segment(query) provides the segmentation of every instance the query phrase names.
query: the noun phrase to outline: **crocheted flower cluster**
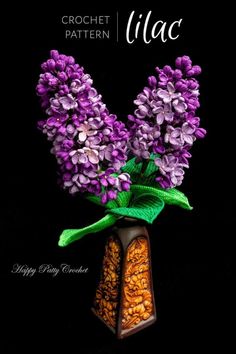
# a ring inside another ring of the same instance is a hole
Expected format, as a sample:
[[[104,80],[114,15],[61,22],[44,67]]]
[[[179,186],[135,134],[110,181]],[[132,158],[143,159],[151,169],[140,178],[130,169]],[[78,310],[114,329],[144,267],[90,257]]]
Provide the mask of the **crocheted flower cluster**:
[[[119,121],[114,114],[110,114],[101,97],[93,86],[93,82],[90,76],[84,72],[83,68],[76,64],[73,57],[60,54],[56,50],[52,50],[48,60],[41,65],[42,71],[36,90],[41,99],[41,105],[48,115],[47,119],[39,122],[39,127],[52,143],[51,151],[56,157],[59,167],[60,184],[71,193],[82,192],[89,192],[101,197],[103,203],[116,198],[118,192],[130,190],[130,175],[121,172],[121,167],[125,164],[127,157],[127,145],[129,134],[123,123]]]
[[[129,148],[138,160],[149,159],[151,153],[158,154],[155,163],[158,168],[156,180],[161,187],[166,189],[181,185],[184,175],[184,169],[189,167],[188,159],[192,156],[189,151],[196,139],[204,137],[206,133],[205,129],[200,128],[200,119],[196,115],[196,111],[199,106],[199,84],[195,77],[201,73],[201,68],[195,64],[193,67],[192,62],[188,56],[183,56],[176,59],[174,69],[169,66],[165,66],[161,69],[157,67],[156,70],[157,75],[148,77],[148,84],[138,96],[134,102],[137,107],[133,115],[128,115],[130,132]]]

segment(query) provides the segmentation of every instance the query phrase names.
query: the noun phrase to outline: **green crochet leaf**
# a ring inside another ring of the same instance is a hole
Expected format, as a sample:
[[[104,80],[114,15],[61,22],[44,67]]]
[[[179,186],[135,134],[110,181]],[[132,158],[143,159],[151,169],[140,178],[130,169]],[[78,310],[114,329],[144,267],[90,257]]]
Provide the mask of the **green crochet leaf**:
[[[116,200],[115,201],[118,206],[128,207],[127,206],[129,205],[130,200],[132,196],[132,192],[130,191],[126,192],[126,191],[122,192],[119,192]],[[113,208],[115,207],[111,207],[111,202],[109,202],[106,204],[106,208],[108,205],[109,209]]]
[[[188,199],[183,193],[178,190],[174,188],[166,190],[160,188],[140,185],[131,185],[131,190],[134,194],[147,192],[152,194],[158,197],[162,200],[167,204],[180,206],[181,207],[185,209],[191,210],[193,209],[190,205]]]
[[[130,217],[139,219],[144,220],[149,223],[152,223],[158,215],[162,210],[164,206],[164,203],[160,198],[153,194],[149,193],[143,193],[134,198],[131,203],[129,207],[121,207],[108,210],[107,212],[110,213],[117,215]]]
[[[70,229],[64,230],[60,236],[59,240],[58,245],[62,247],[66,246],[71,243],[82,238],[84,236],[91,233],[96,233],[111,226],[117,221],[117,217],[115,215],[109,214],[104,217],[95,223],[81,229]]]
[[[110,201],[104,205],[101,202],[100,197],[88,194],[87,199],[101,206],[105,206],[107,215],[103,218],[95,223],[81,229],[68,229],[63,231],[59,240],[59,246],[63,247],[77,240],[90,233],[96,233],[113,225],[119,217],[125,216],[143,220],[149,223],[152,223],[163,209],[165,204],[170,204],[177,205],[183,208],[190,210],[192,209],[186,196],[178,190],[174,188],[167,190],[162,189],[158,187],[149,186],[154,181],[157,168],[154,163],[154,154],[144,163],[136,164],[135,159],[129,160],[123,170],[123,171],[131,174],[133,183],[135,178],[143,184],[132,184],[129,192],[122,192],[118,193],[117,199]],[[147,182],[149,185],[143,185]]]

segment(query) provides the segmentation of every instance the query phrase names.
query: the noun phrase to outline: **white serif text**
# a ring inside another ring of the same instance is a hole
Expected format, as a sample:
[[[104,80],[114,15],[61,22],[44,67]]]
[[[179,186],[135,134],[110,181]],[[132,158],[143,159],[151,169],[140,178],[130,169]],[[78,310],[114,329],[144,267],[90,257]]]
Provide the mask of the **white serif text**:
[[[141,14],[136,14],[135,11],[132,11],[129,17],[126,30],[126,39],[129,44],[132,44],[136,40],[141,37],[145,44],[149,44],[154,39],[160,39],[164,44],[168,39],[172,40],[176,40],[179,36],[179,30],[183,19],[181,18],[170,23],[166,21],[159,20],[155,22],[152,19],[152,11],[149,11],[146,16],[146,17]]]

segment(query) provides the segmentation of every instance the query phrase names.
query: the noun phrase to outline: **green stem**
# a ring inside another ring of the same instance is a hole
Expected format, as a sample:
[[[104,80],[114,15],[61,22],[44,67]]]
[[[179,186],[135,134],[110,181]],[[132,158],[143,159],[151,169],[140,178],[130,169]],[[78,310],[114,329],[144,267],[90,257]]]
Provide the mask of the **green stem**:
[[[147,160],[147,159],[143,161],[141,171],[141,176],[142,178],[147,168],[150,161],[151,160]]]
[[[147,178],[149,178],[157,174],[157,171],[152,172],[149,176],[148,174]]]
[[[142,184],[142,180],[145,172],[147,168],[150,161],[150,159],[146,160],[145,159],[142,163],[142,165],[139,177],[138,176],[137,184],[140,184],[138,183]]]

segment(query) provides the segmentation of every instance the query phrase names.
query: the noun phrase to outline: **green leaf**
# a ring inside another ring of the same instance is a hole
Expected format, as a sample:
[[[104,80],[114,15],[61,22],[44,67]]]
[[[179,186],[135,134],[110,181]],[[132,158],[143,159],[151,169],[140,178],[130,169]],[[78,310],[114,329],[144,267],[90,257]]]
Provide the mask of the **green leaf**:
[[[119,192],[116,200],[115,201],[117,205],[117,206],[121,206],[126,207],[129,205],[130,200],[132,196],[132,192],[130,191],[122,191],[124,192]],[[110,207],[108,208],[110,209],[115,207],[111,207],[110,202],[109,201],[106,205],[106,206]],[[109,203],[109,206],[108,205]]]
[[[104,217],[95,223],[81,229],[70,229],[64,230],[60,236],[59,240],[58,245],[62,247],[66,246],[71,243],[82,238],[84,236],[91,233],[95,233],[107,228],[111,226],[116,222],[117,218],[115,215],[109,214]]]
[[[185,209],[191,210],[193,209],[190,205],[188,199],[183,193],[178,190],[174,188],[166,190],[160,188],[147,186],[139,185],[131,185],[131,190],[134,194],[146,192],[155,195],[161,199],[167,204],[180,206],[181,207]]]
[[[164,202],[158,197],[157,196],[150,193],[142,193],[144,194],[137,195],[132,201],[132,202],[129,207],[125,207],[115,208],[108,211],[110,213],[117,215],[125,216],[139,219],[144,220],[149,223],[152,223],[158,215],[162,210],[164,206]]]

